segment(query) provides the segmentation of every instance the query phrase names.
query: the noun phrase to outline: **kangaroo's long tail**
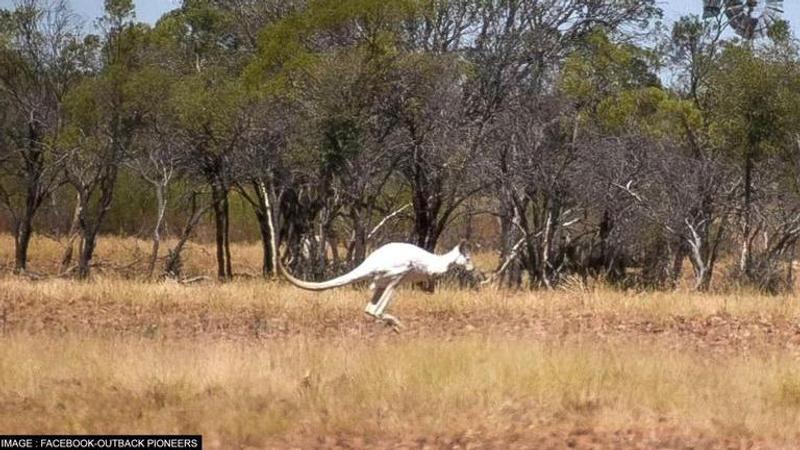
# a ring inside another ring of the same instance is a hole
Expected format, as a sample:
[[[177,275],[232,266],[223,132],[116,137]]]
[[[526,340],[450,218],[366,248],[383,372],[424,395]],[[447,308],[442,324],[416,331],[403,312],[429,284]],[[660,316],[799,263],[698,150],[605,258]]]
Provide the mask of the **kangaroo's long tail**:
[[[317,291],[325,290],[339,287],[362,280],[368,277],[368,276],[360,266],[345,274],[327,281],[321,282],[310,282],[301,280],[291,275],[286,269],[280,261],[278,261],[279,270],[286,279],[292,284],[300,288],[308,290]]]

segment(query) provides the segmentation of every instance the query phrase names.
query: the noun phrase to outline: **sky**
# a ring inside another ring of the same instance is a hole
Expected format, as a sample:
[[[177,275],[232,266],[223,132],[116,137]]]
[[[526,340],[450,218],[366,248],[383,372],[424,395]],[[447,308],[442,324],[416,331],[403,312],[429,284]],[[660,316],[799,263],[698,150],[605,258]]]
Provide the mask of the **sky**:
[[[666,22],[670,23],[681,16],[689,14],[694,14],[701,15],[703,7],[703,0],[657,0],[659,6],[664,10]],[[800,36],[800,0],[783,0],[784,17],[790,24],[796,35]]]
[[[133,0],[136,7],[136,16],[138,20],[154,24],[163,13],[179,6],[180,0]],[[93,21],[98,17],[102,15],[103,10],[104,0],[67,0],[70,8],[84,20],[87,29],[91,29]],[[0,0],[0,8],[12,8],[14,4],[14,0]]]
[[[137,19],[150,23],[153,23],[165,12],[178,6],[181,0],[135,0]],[[670,23],[679,17],[688,14],[702,14],[703,0],[657,0],[665,13],[665,22]],[[93,20],[102,14],[104,0],[67,0],[72,9],[83,18],[88,28],[92,27]],[[790,23],[796,35],[800,36],[800,0],[783,0],[784,16]],[[13,6],[14,0],[0,0],[0,8],[9,8]]]

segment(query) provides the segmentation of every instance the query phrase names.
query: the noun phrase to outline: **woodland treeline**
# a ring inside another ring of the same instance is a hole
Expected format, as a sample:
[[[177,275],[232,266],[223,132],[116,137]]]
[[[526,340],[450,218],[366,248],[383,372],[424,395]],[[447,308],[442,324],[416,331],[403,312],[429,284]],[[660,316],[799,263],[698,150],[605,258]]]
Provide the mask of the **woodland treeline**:
[[[280,252],[295,272],[309,278],[324,278],[357,265],[373,247],[390,240],[406,240],[431,251],[460,237],[475,238],[475,223],[493,224],[478,244],[500,256],[493,278],[505,286],[553,287],[571,277],[599,277],[617,285],[667,289],[675,286],[684,267],[691,267],[695,289],[709,290],[713,276],[773,293],[790,289],[800,221],[800,52],[787,23],[777,22],[764,39],[743,41],[725,29],[725,16],[704,20],[694,15],[665,26],[655,0],[187,0],[152,25],[136,21],[132,0],[105,0],[105,16],[83,26],[63,0],[18,0],[13,9],[0,11],[0,209],[15,236],[15,271],[25,272],[31,233],[57,233],[67,242],[63,265],[81,279],[89,276],[94,249],[113,212],[125,210],[135,192],[124,187],[136,182],[154,199],[148,212],[153,250],[146,276],[181,276],[181,250],[203,219],[213,224],[219,278],[231,278],[232,199],[246,203],[263,240],[263,275],[272,276]],[[170,226],[178,244],[162,249],[165,216],[179,210],[182,223]],[[69,209],[69,216],[54,226],[49,208]]]

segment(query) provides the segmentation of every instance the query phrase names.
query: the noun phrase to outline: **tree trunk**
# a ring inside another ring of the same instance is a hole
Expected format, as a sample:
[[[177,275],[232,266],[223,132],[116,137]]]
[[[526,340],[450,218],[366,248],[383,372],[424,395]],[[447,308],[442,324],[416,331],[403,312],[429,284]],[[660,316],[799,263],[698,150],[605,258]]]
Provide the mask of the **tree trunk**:
[[[275,275],[275,266],[273,263],[274,259],[272,241],[272,233],[266,217],[260,213],[256,214],[259,224],[259,229],[261,238],[263,254],[262,261],[262,276],[265,278],[270,278]]]
[[[42,186],[43,162],[43,152],[40,146],[40,132],[33,123],[28,123],[28,145],[23,158],[26,189],[25,206],[21,216],[15,225],[15,258],[14,273],[21,273],[25,272],[27,265],[28,249],[33,230],[33,219],[43,199]]]
[[[521,245],[520,240],[524,238],[521,233],[518,226],[521,222],[519,209],[516,205],[511,188],[507,187],[502,189],[502,194],[500,204],[500,229],[501,233],[500,238],[501,252],[497,267],[494,272],[502,271],[500,275],[502,281],[507,287],[520,288],[522,284],[522,280],[523,268],[520,262],[520,249]]]
[[[435,232],[436,227],[432,212],[427,207],[427,201],[419,206],[415,203],[415,223],[416,245],[428,251],[434,252],[435,250],[438,239]]]
[[[785,282],[787,288],[790,292],[794,290],[794,280],[793,265],[795,257],[795,245],[792,245],[791,249],[789,252],[787,260],[787,266]]]
[[[670,273],[670,281],[673,288],[677,287],[679,282],[682,271],[683,266],[683,262],[688,252],[687,247],[681,242],[679,242],[676,247],[677,247],[673,256],[672,261]]]
[[[154,274],[159,252],[161,237],[161,229],[163,225],[166,209],[165,185],[160,183],[154,183],[157,201],[157,216],[153,231],[153,244],[148,269],[148,275],[151,279],[154,275]]]
[[[168,253],[164,267],[164,272],[166,276],[178,278],[181,273],[181,253],[193,230],[204,214],[211,206],[210,204],[198,209],[196,198],[196,192],[191,199],[191,210],[190,215],[183,229],[180,237],[177,243]]]
[[[360,215],[355,213],[351,213],[353,228],[353,238],[352,247],[347,256],[347,263],[354,266],[362,261],[366,258],[367,240],[367,230]]]
[[[712,273],[708,268],[704,267],[700,267],[696,272],[695,290],[699,292],[707,292],[710,288],[711,277]]]
[[[230,245],[230,231],[229,226],[230,220],[228,191],[224,192],[224,201],[223,205],[224,219],[223,223],[224,227],[223,233],[225,254],[226,278],[231,279],[233,275],[232,271],[232,267]]]
[[[697,229],[694,227],[689,227],[692,236],[688,243],[690,248],[689,256],[693,266],[695,277],[695,290],[703,292],[710,290],[712,277],[717,255],[718,244],[723,232],[725,226],[724,222],[719,225],[719,229],[716,236],[716,240],[712,239],[711,226],[707,222]]]
[[[438,238],[435,234],[435,225],[432,212],[427,206],[427,201],[424,201],[418,205],[415,201],[415,233],[417,237],[417,246],[418,246],[434,254]],[[429,280],[419,283],[419,287],[426,292],[431,293],[435,291],[435,280]]]
[[[743,214],[743,240],[740,259],[740,271],[743,276],[749,277],[751,272],[751,264],[752,258],[751,254],[752,242],[750,238],[752,224],[751,223],[752,182],[753,162],[752,156],[750,150],[745,154],[744,179],[744,202],[742,216]]]
[[[22,273],[26,272],[27,264],[29,243],[32,235],[32,222],[33,216],[27,214],[21,218],[16,228],[15,239],[15,264],[14,273]]]
[[[279,245],[277,236],[276,223],[269,191],[266,186],[262,181],[259,186],[261,192],[262,192],[264,208],[268,227],[269,227],[269,253],[270,257],[263,269],[272,275],[275,274],[279,261],[279,254],[278,256]]]
[[[432,196],[426,195],[424,191],[419,190],[415,195],[415,200],[413,205],[415,214],[415,231],[418,246],[430,252],[435,252],[436,245],[439,237],[436,232],[436,216],[438,212],[438,201],[434,201],[432,205],[427,199]],[[419,286],[425,291],[431,293],[435,291],[435,280],[420,282]]]
[[[314,255],[316,259],[315,264],[318,269],[319,276],[323,276],[326,274],[327,266],[327,255],[326,246],[328,237],[325,222],[328,220],[324,211],[318,225],[318,230],[316,236],[311,236],[311,240],[313,248],[312,254]]]
[[[96,242],[96,234],[90,230],[88,230],[82,233],[83,241],[83,245],[79,254],[78,273],[79,279],[85,280],[90,276],[90,266]]]
[[[244,197],[252,206],[258,222],[262,246],[262,277],[269,278],[276,274],[277,262],[278,255],[277,254],[278,248],[272,209],[272,204],[266,183],[259,179],[251,182],[255,195],[255,200],[245,193],[243,189],[240,191]]]
[[[91,191],[84,186],[83,190],[80,194],[81,204],[81,210],[79,216],[79,221],[81,232],[83,239],[83,245],[80,253],[78,269],[78,273],[79,279],[87,279],[90,273],[90,268],[97,237],[104,219],[111,205],[118,172],[118,167],[115,162],[109,165],[105,168],[105,172],[99,180],[100,198],[98,199],[97,208],[94,212],[94,218],[90,217],[91,212],[89,206]]]
[[[64,254],[61,263],[61,272],[64,273],[69,269],[69,265],[71,264],[74,250],[74,241],[78,238],[79,234],[80,215],[82,208],[80,193],[76,193],[76,202],[72,220],[68,232],[68,238]]]
[[[216,255],[218,274],[219,280],[226,280],[230,278],[230,262],[228,258],[230,255],[229,248],[227,244],[227,234],[228,230],[227,225],[228,214],[227,201],[227,191],[219,180],[215,180],[212,184],[212,203],[214,211],[215,228]]]
[[[441,184],[429,178],[436,175],[427,172],[423,155],[419,145],[415,145],[413,158],[414,162],[412,172],[413,208],[415,217],[414,228],[418,246],[430,252],[434,252],[438,240],[437,229],[437,219],[441,206]]]
[[[226,271],[224,247],[224,226],[223,222],[224,220],[221,200],[215,191],[213,204],[215,223],[215,233],[216,255],[218,274],[218,278],[222,279],[226,279]]]
[[[545,217],[545,226],[543,232],[543,241],[541,249],[541,271],[540,275],[543,282],[548,289],[552,289],[552,285],[550,281],[548,271],[550,263],[549,260],[552,225],[552,218],[553,214],[550,210]]]
[[[423,218],[417,220],[418,227],[417,228],[417,245],[422,248],[434,254],[438,238],[434,233],[433,224],[428,218],[428,213],[424,212],[422,215]],[[431,293],[435,291],[435,280],[422,281],[419,286],[426,292]]]

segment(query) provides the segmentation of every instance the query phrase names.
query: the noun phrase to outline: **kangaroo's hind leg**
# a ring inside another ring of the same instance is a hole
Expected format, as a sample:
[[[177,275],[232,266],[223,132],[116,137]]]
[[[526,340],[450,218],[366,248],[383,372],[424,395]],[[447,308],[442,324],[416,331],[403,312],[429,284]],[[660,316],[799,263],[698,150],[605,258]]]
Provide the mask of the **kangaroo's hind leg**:
[[[395,287],[402,277],[398,277],[390,280],[388,283],[376,286],[371,301],[365,306],[365,313],[377,319],[381,320],[397,329],[400,325],[400,322],[395,317],[385,313],[385,311],[389,304]]]
[[[387,286],[377,305],[376,311],[380,318],[384,320],[388,324],[394,327],[399,328],[401,325],[400,321],[395,317],[385,312],[388,307],[391,303],[394,293],[396,287],[402,279],[402,275],[392,280]]]
[[[365,308],[365,313],[378,319],[382,319],[378,310],[381,299],[384,295],[387,288],[386,286],[376,286],[374,289],[373,295],[370,301]]]

